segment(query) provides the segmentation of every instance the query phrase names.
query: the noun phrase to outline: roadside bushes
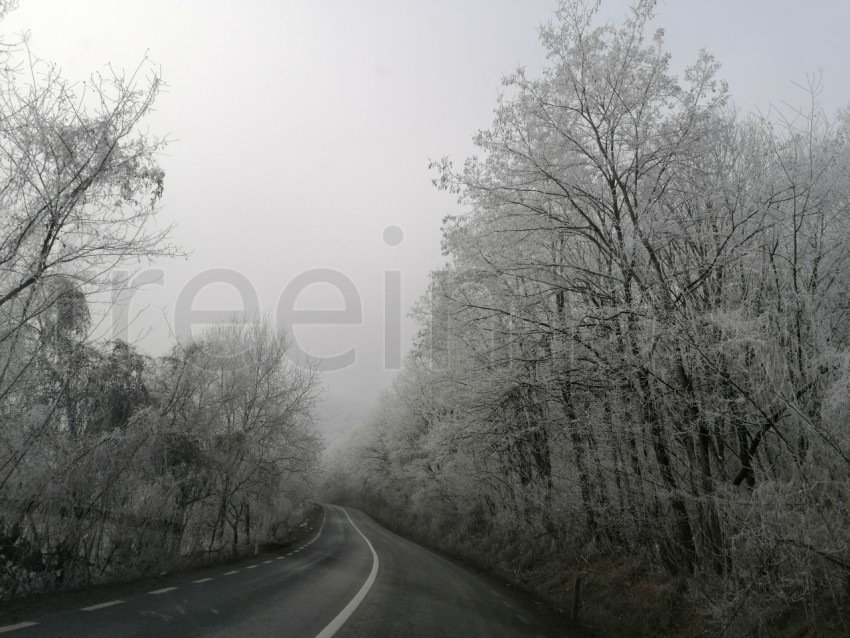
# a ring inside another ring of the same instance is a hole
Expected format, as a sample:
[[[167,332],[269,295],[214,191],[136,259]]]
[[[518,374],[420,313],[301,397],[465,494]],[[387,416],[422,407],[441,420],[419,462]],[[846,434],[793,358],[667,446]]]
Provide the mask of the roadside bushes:
[[[46,378],[36,364],[29,369],[28,382],[43,390],[14,405],[25,412],[31,427],[18,432],[22,446],[17,463],[6,472],[0,499],[3,598],[56,587],[70,587],[170,569],[184,561],[235,554],[272,537],[272,525],[307,497],[322,445],[312,420],[312,408],[319,389],[316,373],[287,359],[288,338],[261,320],[252,324],[222,325],[191,344],[176,346],[169,356],[156,360],[145,357],[126,344],[105,344],[110,356],[88,358],[88,369],[66,370],[76,379],[90,378],[70,390],[64,379]],[[3,420],[4,434],[13,435],[13,423]],[[79,345],[99,354],[98,345]],[[102,378],[113,390],[103,389]]]

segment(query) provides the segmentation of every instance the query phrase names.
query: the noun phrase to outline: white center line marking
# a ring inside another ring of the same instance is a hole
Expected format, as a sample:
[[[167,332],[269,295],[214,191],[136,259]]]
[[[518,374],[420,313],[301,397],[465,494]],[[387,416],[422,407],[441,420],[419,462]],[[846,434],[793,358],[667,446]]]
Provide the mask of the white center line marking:
[[[272,562],[271,558],[270,560],[267,560],[263,562],[263,564],[267,564]]]
[[[207,582],[212,580],[211,576],[206,578],[203,578],[196,580],[193,581],[193,583],[202,583]]]
[[[86,607],[81,608],[80,611],[93,611],[120,604],[124,602],[123,600],[114,600],[112,601],[106,602]]]
[[[177,587],[166,587],[168,588],[164,588],[148,592],[149,595],[158,595],[172,591],[177,589]]]
[[[353,522],[347,512],[344,508],[339,508],[344,514],[354,528],[367,544],[374,560],[371,571],[369,575],[361,588],[350,602],[346,606],[315,638],[331,638],[343,625],[353,613],[369,592],[376,578],[379,567],[379,561],[378,556],[369,540],[359,529]]]
[[[12,625],[8,625],[0,627],[0,633],[4,633],[13,631],[36,625],[36,622],[23,622]]]
[[[238,573],[239,570],[234,570],[226,572],[222,575],[232,575]]]
[[[255,563],[254,565],[250,565],[245,568],[247,569],[253,569],[257,567],[257,566]]]

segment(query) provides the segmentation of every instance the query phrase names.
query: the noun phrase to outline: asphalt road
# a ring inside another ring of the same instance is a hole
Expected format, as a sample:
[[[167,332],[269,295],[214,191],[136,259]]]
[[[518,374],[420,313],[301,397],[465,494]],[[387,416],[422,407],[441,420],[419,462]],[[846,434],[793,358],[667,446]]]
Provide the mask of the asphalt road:
[[[497,638],[519,636],[577,636],[560,625],[561,620],[511,588],[469,570],[386,530],[366,515],[354,509],[326,505],[324,522],[317,535],[298,548],[277,554],[265,554],[243,562],[185,574],[185,581],[173,578],[164,587],[113,599],[106,590],[101,601],[86,600],[86,607],[17,618],[11,624],[0,617],[0,633],[16,637],[154,636],[187,638],[193,636],[356,638],[383,636],[423,637],[428,636]]]

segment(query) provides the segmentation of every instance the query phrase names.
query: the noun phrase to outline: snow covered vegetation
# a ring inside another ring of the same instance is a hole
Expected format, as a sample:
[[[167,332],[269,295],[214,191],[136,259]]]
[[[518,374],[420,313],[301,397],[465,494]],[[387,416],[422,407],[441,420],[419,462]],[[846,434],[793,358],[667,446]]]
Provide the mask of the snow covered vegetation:
[[[517,577],[540,562],[587,573],[598,556],[626,557],[678,577],[687,600],[712,629],[734,635],[757,632],[794,608],[847,610],[850,567],[850,109],[827,115],[818,105],[818,83],[805,87],[807,107],[746,116],[735,109],[714,57],[704,52],[680,74],[673,74],[661,32],[647,33],[654,2],[642,1],[621,24],[596,25],[592,3],[564,1],[552,23],[540,31],[550,66],[537,78],[520,70],[507,77],[492,126],[474,136],[479,152],[458,167],[447,159],[433,162],[436,186],[457,194],[467,213],[444,220],[445,269],[433,273],[431,287],[416,311],[422,330],[401,374],[366,424],[331,464],[330,491],[439,544],[492,564]],[[654,635],[675,632],[658,626]]]
[[[183,559],[227,555],[274,537],[309,490],[308,480],[322,447],[311,416],[319,386],[315,369],[297,365],[286,356],[290,338],[264,321],[218,325],[191,340],[174,344],[169,354],[154,360],[122,340],[96,340],[92,300],[103,300],[120,281],[113,276],[116,268],[177,253],[168,241],[169,229],[156,226],[164,176],[155,159],[164,143],[140,128],[162,86],[157,69],[146,60],[133,74],[96,75],[80,86],[65,81],[55,67],[35,58],[22,42],[0,47],[0,598],[172,569]],[[13,3],[1,2],[0,17]]]

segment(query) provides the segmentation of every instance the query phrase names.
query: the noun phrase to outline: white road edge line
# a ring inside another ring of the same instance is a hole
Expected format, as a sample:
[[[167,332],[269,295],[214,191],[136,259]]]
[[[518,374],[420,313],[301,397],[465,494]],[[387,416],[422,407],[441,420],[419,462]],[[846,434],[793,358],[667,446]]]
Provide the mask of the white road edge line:
[[[373,546],[369,540],[353,522],[347,512],[344,508],[338,508],[343,512],[350,523],[367,544],[372,554],[373,560],[372,568],[368,577],[361,588],[354,597],[346,606],[315,638],[331,638],[338,631],[354,612],[366,596],[374,583],[379,567],[379,560]]]
[[[197,580],[191,581],[196,584],[207,582],[212,580],[212,578],[210,577],[205,577],[207,578],[202,578]]]
[[[0,633],[5,633],[32,626],[37,625],[37,622],[23,622],[12,625],[8,625],[0,627]]]
[[[101,609],[120,604],[124,602],[123,600],[115,600],[106,602],[86,607],[80,608],[80,611],[93,611]]]
[[[317,533],[314,537],[311,542],[318,540],[322,533],[326,519],[326,511],[323,511],[323,517],[322,522],[319,529]]]
[[[158,595],[172,591],[177,589],[177,587],[168,587],[156,590],[154,590],[147,593],[150,595]]]

